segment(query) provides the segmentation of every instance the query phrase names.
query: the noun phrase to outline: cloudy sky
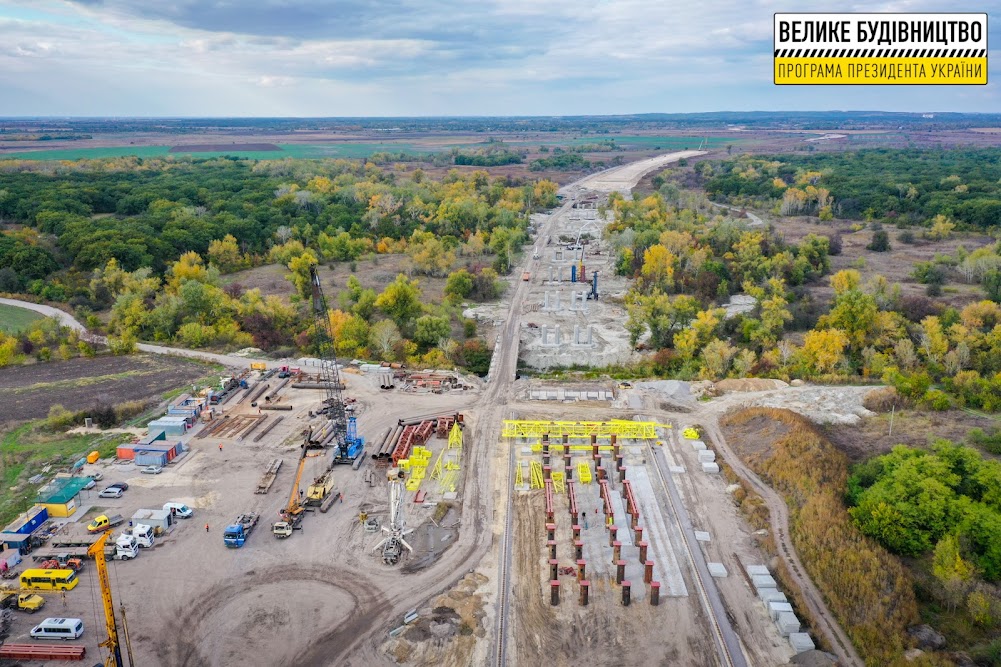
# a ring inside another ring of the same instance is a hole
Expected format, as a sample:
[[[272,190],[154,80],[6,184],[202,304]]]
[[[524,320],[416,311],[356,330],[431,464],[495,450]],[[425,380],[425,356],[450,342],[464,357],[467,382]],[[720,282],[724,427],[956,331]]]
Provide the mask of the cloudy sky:
[[[910,111],[1001,111],[998,82],[982,87],[777,87],[772,84],[772,13],[799,9],[802,2],[753,0],[353,0],[0,0],[0,116],[34,115],[257,116],[556,115],[733,110],[871,109]],[[1001,46],[1001,0],[987,0],[971,6],[911,0],[856,4],[816,0],[810,11],[985,11],[990,14],[992,50]],[[999,81],[999,51],[991,50],[990,80]]]

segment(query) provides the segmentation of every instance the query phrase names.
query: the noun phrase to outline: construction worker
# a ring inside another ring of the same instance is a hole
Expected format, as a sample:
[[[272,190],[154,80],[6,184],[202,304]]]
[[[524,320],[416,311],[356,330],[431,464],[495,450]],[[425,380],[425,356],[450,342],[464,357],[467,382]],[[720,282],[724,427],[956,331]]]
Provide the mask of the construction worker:
[[[209,531],[209,525],[207,522],[205,525],[205,529],[208,534]]]
[[[219,443],[218,446],[219,451],[222,452],[223,448],[223,444],[221,443]]]

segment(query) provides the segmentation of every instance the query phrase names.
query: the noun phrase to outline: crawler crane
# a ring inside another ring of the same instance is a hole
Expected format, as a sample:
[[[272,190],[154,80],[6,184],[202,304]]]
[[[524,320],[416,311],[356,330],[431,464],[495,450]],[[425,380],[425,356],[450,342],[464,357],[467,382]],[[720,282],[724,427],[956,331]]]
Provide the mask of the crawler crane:
[[[332,441],[335,447],[333,464],[352,464],[361,455],[365,439],[357,435],[355,417],[347,415],[351,408],[346,406],[341,393],[342,384],[334,349],[334,339],[327,304],[315,265],[310,270],[312,305],[316,322],[317,345],[320,362],[320,383],[324,386],[325,395],[320,413],[328,417],[333,428]]]

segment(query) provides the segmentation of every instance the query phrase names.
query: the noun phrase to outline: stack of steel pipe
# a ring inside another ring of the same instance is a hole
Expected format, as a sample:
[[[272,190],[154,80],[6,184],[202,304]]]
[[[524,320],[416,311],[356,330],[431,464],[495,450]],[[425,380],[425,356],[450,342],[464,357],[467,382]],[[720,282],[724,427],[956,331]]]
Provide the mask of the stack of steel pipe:
[[[276,388],[265,396],[265,401],[268,402],[272,401],[283,388],[290,382],[290,378],[285,378]]]
[[[254,392],[249,396],[251,403],[251,405],[256,407],[256,403],[260,396],[269,388],[269,384],[265,383],[260,385],[254,389]]]
[[[404,428],[403,424],[399,424],[389,429],[379,445],[372,454],[372,459],[385,459],[389,457]]]

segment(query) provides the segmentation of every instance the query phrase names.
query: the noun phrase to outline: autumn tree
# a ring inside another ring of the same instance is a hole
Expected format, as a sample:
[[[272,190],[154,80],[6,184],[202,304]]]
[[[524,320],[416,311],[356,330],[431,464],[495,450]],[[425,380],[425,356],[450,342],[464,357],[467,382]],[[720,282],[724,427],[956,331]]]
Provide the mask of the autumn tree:
[[[237,240],[234,236],[227,234],[223,238],[209,243],[208,254],[209,261],[218,268],[222,274],[231,273],[247,267],[249,263],[240,251]]]
[[[421,291],[417,280],[407,279],[405,275],[399,274],[394,282],[390,283],[376,299],[375,306],[393,320],[401,331],[408,331],[413,321],[422,311]]]

